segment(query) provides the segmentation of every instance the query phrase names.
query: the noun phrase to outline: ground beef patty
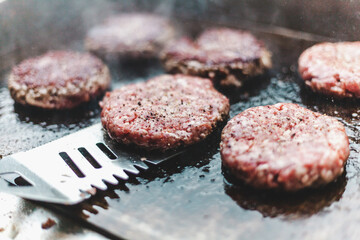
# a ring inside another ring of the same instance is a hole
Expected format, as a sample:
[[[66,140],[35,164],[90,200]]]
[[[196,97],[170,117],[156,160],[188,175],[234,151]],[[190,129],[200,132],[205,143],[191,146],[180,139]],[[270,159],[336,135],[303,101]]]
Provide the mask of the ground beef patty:
[[[43,55],[25,60],[13,68],[8,81],[8,85],[11,95],[15,101],[21,104],[34,106],[47,109],[66,109],[75,107],[82,103],[87,102],[104,92],[108,87],[110,83],[110,76],[108,68],[103,64],[101,60],[89,54],[80,53],[65,51],[51,51]]]
[[[345,163],[349,155],[349,142],[343,125],[334,118],[316,113],[295,104],[285,103],[279,103],[274,105],[250,108],[239,114],[229,121],[222,133],[221,142],[221,154],[224,167],[236,177],[257,188],[275,188],[293,191],[312,186],[316,186],[328,183],[333,180],[341,174]]]
[[[195,143],[203,139],[211,133],[216,125],[227,117],[229,112],[229,100],[224,96],[215,90],[210,80],[201,78],[182,75],[161,75],[143,83],[128,85],[108,93],[100,104],[102,108],[101,117],[103,127],[107,130],[110,137],[124,144],[134,144],[147,149],[154,149],[165,150]]]
[[[103,24],[96,26],[89,31],[85,41],[85,45],[88,50],[102,56],[107,55],[130,57],[157,57],[159,53],[167,42],[173,38],[175,34],[175,31],[168,19],[155,15],[143,13],[130,13],[128,14],[122,14],[108,18]]]
[[[161,55],[166,69],[170,72],[181,73],[211,78],[214,82],[224,86],[228,85],[240,87],[244,81],[251,77],[262,74],[264,70],[271,67],[271,55],[262,42],[256,39],[253,35],[248,32],[224,28],[216,28],[205,31],[194,41],[187,38],[183,38],[168,45]]]
[[[313,91],[341,98],[349,97],[360,98],[360,42],[339,42],[337,43],[323,43],[317,44],[304,51],[301,55],[298,62],[299,67],[299,71],[306,84],[311,87]]]

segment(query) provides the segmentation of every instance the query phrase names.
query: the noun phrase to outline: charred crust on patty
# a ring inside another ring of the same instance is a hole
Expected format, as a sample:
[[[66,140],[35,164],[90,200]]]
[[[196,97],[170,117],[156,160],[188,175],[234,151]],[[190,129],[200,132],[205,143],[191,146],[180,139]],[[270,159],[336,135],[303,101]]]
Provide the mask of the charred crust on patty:
[[[87,53],[81,53],[66,51],[50,51],[43,55],[33,58],[25,60],[13,68],[8,80],[8,88],[13,99],[17,102],[23,105],[29,105],[46,109],[68,109],[73,108],[83,103],[88,102],[102,94],[110,86],[110,76],[109,69],[104,65],[100,59]]]
[[[253,77],[262,74],[267,69],[271,67],[271,55],[262,42],[255,38],[251,33],[244,31],[226,28],[214,28],[205,31],[194,41],[186,37],[170,43],[162,53],[161,57],[166,70],[173,73],[180,73],[205,77],[211,79],[217,84],[224,86],[231,86],[240,87],[244,82]]]
[[[214,89],[212,82],[208,79],[182,75],[162,75],[151,79],[146,82],[128,85],[116,90],[107,93],[100,105],[102,107],[101,118],[103,126],[111,138],[123,144],[134,144],[142,148],[149,150],[158,150],[163,151],[189,145],[200,141],[207,137],[220,122],[227,118],[229,111],[229,100],[224,96]]]
[[[279,103],[274,105],[250,108],[239,114],[229,121],[222,133],[220,146],[223,166],[235,177],[256,188],[279,189],[289,191],[296,191],[304,188],[317,186],[326,184],[332,181],[342,174],[347,159],[349,155],[349,142],[343,125],[334,118],[311,111],[295,104],[285,103]]]
[[[332,43],[326,42],[317,44],[305,50],[301,55],[298,61],[299,71],[307,86],[308,86],[314,91],[325,95],[329,95],[338,98],[360,98],[360,84],[358,80],[360,77],[360,70],[359,66],[360,60],[360,41],[356,42],[342,42]]]
[[[157,58],[159,53],[169,41],[170,41],[175,37],[176,33],[175,29],[169,19],[154,14],[146,13],[124,13],[107,18],[102,24],[95,26],[88,31],[85,41],[85,45],[86,49],[93,53],[102,57],[110,56],[115,57],[136,59],[141,58]]]

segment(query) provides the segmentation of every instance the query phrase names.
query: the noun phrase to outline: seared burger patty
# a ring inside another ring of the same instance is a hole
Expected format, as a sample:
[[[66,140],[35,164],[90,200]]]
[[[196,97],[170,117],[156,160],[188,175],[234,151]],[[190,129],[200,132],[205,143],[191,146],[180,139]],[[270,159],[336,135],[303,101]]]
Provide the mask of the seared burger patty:
[[[299,71],[306,84],[315,92],[342,98],[348,97],[353,98],[360,98],[360,42],[339,42],[337,43],[323,43],[317,44],[304,51],[301,55],[298,62],[299,66]]]
[[[295,191],[307,187],[321,185],[331,182],[343,172],[344,165],[349,155],[349,142],[343,125],[334,118],[316,113],[295,104],[285,103],[280,103],[273,105],[250,108],[239,114],[229,121],[222,133],[221,142],[221,153],[223,165],[236,177],[257,188],[274,188]]]
[[[43,55],[25,60],[13,68],[8,81],[8,85],[11,95],[15,101],[21,104],[34,106],[47,109],[67,109],[75,107],[96,97],[104,92],[110,86],[110,76],[108,68],[103,64],[101,60],[89,54],[66,51],[51,51]]]
[[[206,77],[211,78],[214,82],[224,86],[228,85],[233,86],[240,87],[244,81],[251,77],[262,74],[264,70],[271,67],[271,55],[262,42],[256,39],[253,35],[248,32],[225,28],[216,28],[205,31],[194,41],[187,38],[183,38],[170,44],[161,55],[166,69],[170,72],[181,73]]]
[[[128,85],[107,93],[103,100],[100,104],[102,108],[101,117],[103,127],[106,129],[110,137],[121,143],[128,144],[134,144],[147,149],[154,149],[165,150],[192,144],[200,141],[210,134],[219,122],[223,121],[228,116],[229,110],[229,100],[224,96],[215,90],[210,80],[201,78],[182,75],[161,75],[143,83]]]
[[[103,24],[96,26],[89,31],[86,38],[85,43],[86,48],[90,51],[102,55],[111,54],[115,56],[134,57],[157,57],[159,51],[161,51],[165,44],[174,37],[175,31],[169,20],[160,16],[144,13],[130,13],[128,14],[122,14],[108,18]]]

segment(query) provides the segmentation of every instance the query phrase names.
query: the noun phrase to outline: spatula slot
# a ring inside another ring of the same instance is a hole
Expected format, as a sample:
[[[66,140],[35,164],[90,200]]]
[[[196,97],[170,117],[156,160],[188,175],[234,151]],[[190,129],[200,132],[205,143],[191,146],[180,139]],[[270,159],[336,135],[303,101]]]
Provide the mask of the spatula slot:
[[[78,149],[78,150],[92,166],[96,169],[98,169],[102,167],[92,155],[83,147],[79,148]]]
[[[83,178],[86,176],[83,173],[74,162],[66,152],[60,152],[59,154],[61,157],[65,162],[71,169],[79,178]]]
[[[105,144],[101,143],[97,143],[96,145],[109,159],[113,160],[117,159],[117,157]]]
[[[18,173],[14,172],[8,172],[10,173],[5,173],[0,175],[0,177],[9,183],[9,186],[34,186],[24,178]]]
[[[31,184],[21,176],[20,176],[16,178],[15,177],[14,181],[17,186],[32,186],[32,184]]]

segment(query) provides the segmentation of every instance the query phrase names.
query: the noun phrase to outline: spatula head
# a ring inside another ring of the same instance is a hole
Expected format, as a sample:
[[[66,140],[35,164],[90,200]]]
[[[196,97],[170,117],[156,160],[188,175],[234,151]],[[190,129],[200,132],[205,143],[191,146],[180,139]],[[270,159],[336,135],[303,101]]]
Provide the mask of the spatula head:
[[[87,128],[26,152],[19,153],[6,157],[0,161],[0,177],[4,180],[0,182],[0,190],[6,192],[14,194],[27,199],[69,205],[78,203],[88,198],[96,193],[96,189],[107,190],[107,184],[117,185],[120,180],[127,180],[129,174],[136,175],[140,173],[140,170],[147,170],[150,164],[158,164],[179,154],[181,151],[154,154],[150,154],[132,150],[109,139],[99,123]]]

